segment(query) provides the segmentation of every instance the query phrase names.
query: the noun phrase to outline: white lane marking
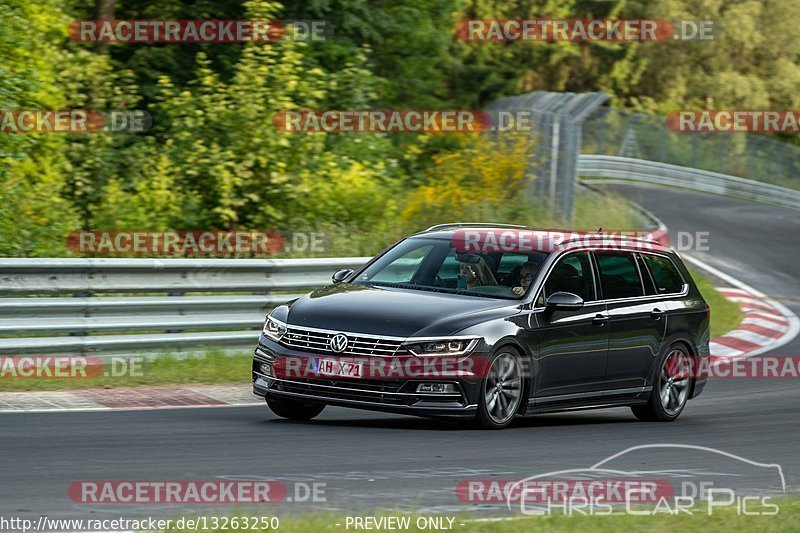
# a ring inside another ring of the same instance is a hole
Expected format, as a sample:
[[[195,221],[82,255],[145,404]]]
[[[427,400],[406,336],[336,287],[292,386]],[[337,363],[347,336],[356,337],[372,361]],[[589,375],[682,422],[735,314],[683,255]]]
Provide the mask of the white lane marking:
[[[738,356],[744,353],[742,350],[723,345],[716,342],[712,340],[709,345],[710,354],[715,357],[731,357]]]
[[[721,287],[719,290],[722,292],[726,293],[744,295],[748,295],[750,294],[746,291],[741,289],[729,287]]]
[[[468,523],[499,522],[519,520],[528,519],[532,520],[536,517],[526,516],[519,516],[515,517],[494,517],[475,519],[466,519],[461,522]]]
[[[741,304],[742,310],[746,313],[762,312],[766,313],[770,313],[775,310],[773,309],[761,306],[758,307],[747,304]]]
[[[690,255],[686,254],[682,254],[682,257],[689,262],[731,285],[739,289],[759,298],[766,298],[765,294],[745,283]]]
[[[241,403],[221,405],[217,404],[204,405],[162,406],[155,407],[149,406],[123,407],[67,407],[56,409],[32,409],[28,410],[12,409],[4,409],[0,408],[0,413],[52,413],[75,412],[120,411],[141,411],[164,410],[186,409],[207,408],[251,407],[259,405],[259,403]]]
[[[744,341],[753,343],[762,346],[766,346],[777,339],[742,329],[735,329],[725,334],[723,337],[740,339]]]
[[[757,326],[766,329],[782,333],[785,333],[788,329],[788,325],[781,324],[761,318],[747,315],[742,321],[742,324],[747,324]]]
[[[226,404],[257,404],[263,402],[263,399],[259,398],[253,394],[251,384],[247,383],[239,386],[235,385],[221,385],[201,386],[188,387],[187,390],[200,394]]]
[[[767,305],[762,301],[758,299],[750,297],[751,298],[747,298],[736,296],[732,296],[726,295],[726,298],[732,301],[742,304],[743,307],[748,307],[768,312],[776,310],[772,306]]]
[[[61,391],[10,391],[0,393],[0,410],[9,412],[14,411],[28,411],[27,407],[46,409],[52,411],[64,409],[64,405],[71,405],[77,407],[99,407],[99,404],[87,400],[71,392]]]
[[[754,317],[772,321],[775,323],[788,328],[789,326],[789,322],[786,317],[780,315],[767,313],[759,311],[752,311],[747,313],[747,317]]]
[[[800,334],[800,318],[792,311],[784,305],[772,299],[760,291],[741,281],[698,259],[687,254],[681,256],[687,261],[699,268],[735,287],[761,299],[761,301],[773,307],[776,311],[782,315],[782,319],[788,323],[788,328],[784,335],[779,339],[774,339],[767,345],[753,351],[734,357],[739,358],[745,358],[750,357],[774,350],[787,344]],[[757,315],[762,316],[760,312]]]

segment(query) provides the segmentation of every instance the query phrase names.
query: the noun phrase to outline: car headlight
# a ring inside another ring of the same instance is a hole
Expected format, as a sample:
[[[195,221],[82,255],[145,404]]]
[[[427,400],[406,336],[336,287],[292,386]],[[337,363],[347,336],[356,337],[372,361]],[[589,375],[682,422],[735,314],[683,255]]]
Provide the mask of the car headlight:
[[[264,335],[273,340],[279,341],[286,332],[287,328],[286,324],[279,321],[275,319],[268,315],[264,324],[262,331]]]
[[[406,343],[405,346],[414,356],[457,356],[464,355],[472,351],[478,342],[479,338],[474,337],[468,338],[455,338],[425,339],[417,342],[411,341]]]

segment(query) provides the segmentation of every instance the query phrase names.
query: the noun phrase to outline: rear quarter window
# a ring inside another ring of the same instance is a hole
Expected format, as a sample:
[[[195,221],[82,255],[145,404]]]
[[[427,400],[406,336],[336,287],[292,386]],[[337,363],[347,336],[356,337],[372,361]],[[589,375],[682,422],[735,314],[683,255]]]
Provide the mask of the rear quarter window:
[[[683,289],[684,282],[672,261],[665,257],[647,254],[643,254],[642,256],[656,286],[656,290],[658,294],[680,293]]]

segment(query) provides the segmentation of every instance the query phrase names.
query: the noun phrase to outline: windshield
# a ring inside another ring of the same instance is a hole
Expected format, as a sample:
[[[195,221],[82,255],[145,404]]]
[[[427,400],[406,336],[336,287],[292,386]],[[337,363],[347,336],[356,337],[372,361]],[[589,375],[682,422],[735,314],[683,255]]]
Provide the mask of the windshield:
[[[547,254],[543,252],[527,252],[457,253],[449,239],[416,237],[404,240],[377,260],[358,276],[354,283],[362,285],[383,286],[493,298],[520,299],[525,296]]]

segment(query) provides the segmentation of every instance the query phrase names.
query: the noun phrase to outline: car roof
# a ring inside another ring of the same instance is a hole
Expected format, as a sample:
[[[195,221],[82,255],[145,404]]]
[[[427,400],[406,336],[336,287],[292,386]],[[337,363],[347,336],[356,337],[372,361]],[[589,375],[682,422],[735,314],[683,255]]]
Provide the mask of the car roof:
[[[500,238],[515,238],[536,244],[532,249],[528,245],[527,251],[553,252],[556,248],[567,249],[587,247],[594,248],[606,248],[628,251],[652,251],[667,252],[671,250],[669,246],[652,238],[652,231],[646,230],[638,231],[634,230],[605,232],[601,229],[597,231],[562,229],[538,229],[517,225],[486,223],[453,223],[435,225],[410,237],[430,237],[454,240],[463,239],[468,235],[474,239],[482,239],[486,246],[486,251],[516,251],[502,247],[492,250],[490,244]]]

